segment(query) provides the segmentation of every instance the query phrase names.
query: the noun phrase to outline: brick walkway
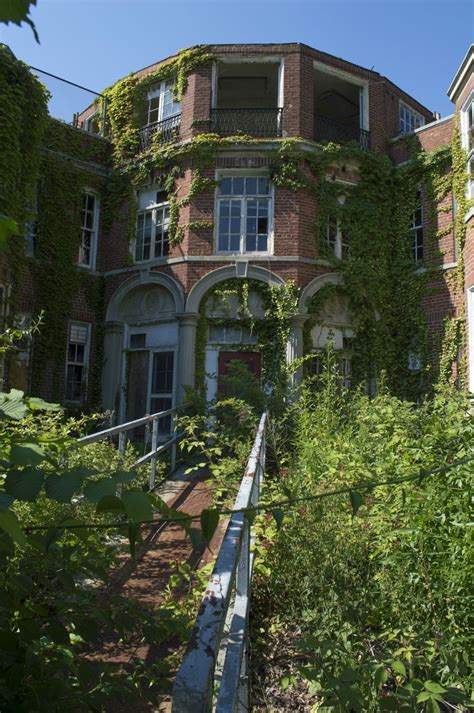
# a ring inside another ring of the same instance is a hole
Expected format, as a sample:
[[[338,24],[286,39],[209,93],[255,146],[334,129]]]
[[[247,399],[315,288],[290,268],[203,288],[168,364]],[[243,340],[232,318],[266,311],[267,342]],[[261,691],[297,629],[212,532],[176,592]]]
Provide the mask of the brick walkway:
[[[176,569],[176,562],[189,562],[193,568],[199,568],[209,562],[212,556],[209,549],[194,551],[191,544],[182,527],[173,523],[169,523],[150,530],[145,542],[139,549],[135,560],[128,559],[116,575],[112,588],[114,593],[119,593],[135,601],[150,605],[159,605],[163,598],[163,592],[170,576]],[[207,474],[203,471],[195,471],[185,476],[183,467],[177,470],[172,478],[155,491],[169,506],[192,515],[198,515],[212,503],[212,492],[210,482],[206,480]],[[150,665],[172,653],[180,644],[176,641],[171,641],[166,645],[142,644],[134,646],[112,641],[103,643],[100,649],[91,655],[93,659],[126,667],[132,658],[138,658]],[[116,713],[150,713],[154,711],[171,711],[169,700],[164,702],[157,707],[146,702],[140,704],[134,703],[133,709],[126,705],[110,708]],[[210,545],[212,552],[217,552],[223,537],[226,522],[222,519]]]

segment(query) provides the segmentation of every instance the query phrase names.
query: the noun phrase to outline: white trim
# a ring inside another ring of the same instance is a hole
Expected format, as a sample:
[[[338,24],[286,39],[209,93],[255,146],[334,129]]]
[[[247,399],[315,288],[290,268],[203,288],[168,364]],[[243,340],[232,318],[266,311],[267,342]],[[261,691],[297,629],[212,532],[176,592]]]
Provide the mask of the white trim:
[[[243,251],[246,237],[245,232],[246,220],[245,203],[245,193],[241,196],[235,196],[236,200],[242,200],[240,245],[240,252],[226,251],[219,251],[218,247],[219,233],[219,202],[226,198],[219,198],[219,189],[216,185],[214,197],[214,244],[213,249],[214,255],[223,257],[227,256],[235,258],[240,257],[246,257],[251,260],[254,257],[272,255],[274,247],[274,209],[275,203],[274,186],[270,179],[269,169],[215,169],[215,179],[217,183],[220,178],[229,177],[258,177],[262,176],[268,178],[269,186],[269,193],[261,196],[261,199],[268,198],[268,226],[267,251]],[[229,200],[232,200],[233,196],[229,196]],[[260,196],[255,196],[257,200]]]
[[[359,121],[360,126],[359,128],[366,131],[370,131],[370,123],[369,118],[370,114],[369,99],[369,81],[355,76],[352,74],[343,70],[337,69],[322,63],[315,60],[313,62],[313,68],[316,70],[329,75],[332,75],[361,89],[363,93],[362,104],[362,121]],[[359,109],[361,107],[359,101]]]
[[[398,121],[398,129],[401,136],[411,135],[418,129],[424,127],[426,122],[424,116],[406,102],[400,99],[399,98]],[[415,127],[412,131],[402,131],[401,126],[401,121],[400,112],[402,108],[412,114],[415,119],[418,118],[422,122],[419,127]]]
[[[455,97],[459,90],[460,86],[463,82],[465,77],[471,69],[471,65],[474,60],[474,44],[471,44],[465,55],[457,72],[447,91],[448,96],[453,103],[455,101]]]
[[[64,396],[64,403],[80,405],[87,402],[88,390],[89,364],[92,326],[90,322],[86,322],[79,320],[69,320],[67,324],[67,339],[66,356],[65,373]],[[83,369],[84,369],[81,391],[83,389],[84,398],[79,400],[69,399],[66,398],[67,390],[67,374],[69,364],[76,364],[76,362],[69,362],[69,349],[71,325],[78,325],[86,327],[86,341],[85,343]]]
[[[92,237],[90,249],[90,261],[88,265],[80,262],[81,257],[83,234],[85,227],[82,220],[82,213],[83,209],[81,205],[81,242],[79,246],[78,257],[77,263],[79,267],[88,270],[95,270],[98,245],[98,239],[100,215],[100,196],[96,190],[86,187],[82,188],[81,197],[83,201],[85,196],[92,196],[94,199],[93,226],[92,231]]]
[[[178,357],[178,347],[174,346],[164,345],[159,347],[146,348],[142,351],[148,351],[149,355],[148,380],[147,389],[147,413],[152,413],[151,406],[151,398],[169,398],[171,401],[170,409],[175,407],[177,387]],[[172,389],[171,393],[159,392],[152,394],[153,364],[154,359],[153,358],[155,353],[162,353],[165,352],[173,352],[173,368]]]
[[[474,286],[471,287],[466,290],[467,314],[467,331],[468,341],[467,348],[468,366],[469,378],[468,387],[470,392],[474,394]]]

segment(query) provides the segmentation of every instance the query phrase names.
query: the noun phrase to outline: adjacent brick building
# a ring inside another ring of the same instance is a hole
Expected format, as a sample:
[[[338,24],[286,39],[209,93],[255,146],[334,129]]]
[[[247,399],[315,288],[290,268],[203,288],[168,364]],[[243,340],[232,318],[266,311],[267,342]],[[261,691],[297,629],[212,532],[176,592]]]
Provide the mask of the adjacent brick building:
[[[197,327],[204,295],[218,283],[245,278],[275,286],[292,280],[300,290],[298,314],[294,315],[288,348],[288,359],[304,355],[303,330],[310,298],[326,284],[338,284],[342,278],[332,257],[343,260],[349,248],[339,225],[328,225],[326,253],[321,253],[313,235],[319,205],[306,191],[296,192],[272,182],[272,156],[284,137],[297,139],[298,150],[316,156],[323,142],[357,142],[362,150],[385,154],[397,165],[409,160],[404,139],[410,133],[427,153],[452,141],[454,116],[441,119],[380,74],[300,44],[270,44],[266,45],[217,45],[206,48],[218,60],[195,68],[187,78],[187,87],[179,102],[173,94],[172,80],[161,81],[146,93],[137,156],[154,142],[169,141],[184,147],[203,132],[241,138],[216,147],[211,165],[203,166],[200,178],[216,180],[216,187],[198,192],[181,206],[179,217],[183,239],[172,246],[169,241],[170,199],[158,177],[135,187],[136,208],[129,200],[111,204],[109,185],[113,170],[111,142],[97,135],[97,108],[86,109],[74,127],[65,127],[79,147],[74,153],[46,136],[44,152],[59,153],[81,169],[83,178],[78,269],[86,276],[73,296],[67,334],[56,335],[65,347],[63,365],[44,362],[34,388],[43,396],[81,405],[98,399],[98,381],[102,381],[102,406],[114,409],[121,419],[169,407],[181,397],[184,385],[195,385]],[[448,191],[433,213],[422,190],[420,208],[413,214],[413,255],[421,270],[430,270],[424,306],[431,343],[442,336],[446,319],[463,317],[467,305],[469,345],[464,356],[474,365],[474,246],[472,209],[465,217],[467,229],[464,251],[464,287],[457,278],[458,254],[454,232],[453,199]],[[225,313],[235,320],[235,327],[209,328],[204,343],[207,396],[213,397],[230,352],[249,363],[257,374],[261,368],[254,335],[238,323],[238,304],[221,299],[208,308],[211,317]],[[316,352],[330,340],[341,353],[341,366],[346,382],[350,383],[350,344],[354,334],[349,305],[335,298],[323,311],[310,334],[310,350]],[[468,156],[470,174],[474,176],[473,109],[474,105],[473,52],[471,47],[448,92],[459,115],[462,140]],[[5,385],[31,388],[30,374],[35,362],[34,341],[6,365]],[[26,320],[43,308],[33,280],[35,248],[18,290],[20,296],[17,310]],[[333,167],[331,180],[349,187],[359,181],[357,160]],[[177,199],[186,197],[192,186],[193,170],[189,167],[176,176]],[[263,310],[258,291],[250,291],[248,305],[257,317]],[[436,220],[437,246],[426,240],[428,222]],[[161,63],[137,72],[139,77],[151,75]],[[474,391],[474,366],[469,371],[469,387]],[[474,180],[466,187],[470,198],[474,197]],[[130,240],[130,214],[134,222],[134,237]],[[41,231],[29,239],[41,240]],[[87,297],[95,289],[95,300]]]

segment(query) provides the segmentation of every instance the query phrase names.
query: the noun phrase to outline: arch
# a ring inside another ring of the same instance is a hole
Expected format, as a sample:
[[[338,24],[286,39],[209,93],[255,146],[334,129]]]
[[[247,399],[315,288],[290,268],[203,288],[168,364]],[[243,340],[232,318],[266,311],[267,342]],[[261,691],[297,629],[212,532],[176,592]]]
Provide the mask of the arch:
[[[307,302],[313,295],[325,286],[329,284],[339,285],[343,283],[343,278],[341,274],[336,272],[332,272],[319,275],[309,282],[302,290],[299,301],[299,310],[301,315],[308,315]]]
[[[199,309],[200,303],[203,297],[210,288],[219,283],[228,279],[243,279],[236,274],[236,267],[234,263],[233,265],[218,268],[208,273],[197,282],[192,288],[187,298],[185,311],[188,313],[197,313]],[[281,285],[286,284],[282,278],[266,269],[252,265],[248,265],[246,278],[259,281],[269,285]]]
[[[184,296],[181,288],[175,280],[164,273],[152,272],[136,274],[121,284],[113,294],[108,305],[106,315],[106,321],[121,321],[120,307],[125,297],[134,289],[148,285],[157,285],[163,287],[170,293],[174,300],[175,306],[175,312],[180,313],[184,311]]]

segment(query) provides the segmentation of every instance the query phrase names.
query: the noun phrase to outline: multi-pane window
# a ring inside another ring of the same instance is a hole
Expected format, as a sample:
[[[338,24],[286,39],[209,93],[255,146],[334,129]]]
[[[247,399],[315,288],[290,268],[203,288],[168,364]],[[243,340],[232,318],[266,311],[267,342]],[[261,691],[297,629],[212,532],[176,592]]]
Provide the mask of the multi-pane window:
[[[404,104],[400,104],[399,115],[399,130],[401,134],[412,133],[416,129],[424,125],[425,122],[423,117],[415,111]]]
[[[209,326],[209,342],[217,344],[253,344],[257,342],[257,336],[255,333],[244,327],[234,327],[217,325]]]
[[[338,377],[339,384],[344,388],[352,388],[352,358],[351,349],[343,349],[336,352],[336,357],[334,366]],[[311,376],[315,377],[319,377],[326,371],[327,365],[327,355],[321,352],[316,352],[312,357],[309,363],[309,371]]]
[[[272,204],[271,195],[271,187],[267,176],[240,176],[223,176],[219,182],[217,197],[218,231],[217,242],[217,251],[236,254],[253,253],[265,253],[269,251],[269,244]]]
[[[139,199],[139,205],[146,206],[146,210],[140,210],[137,215],[137,224],[135,246],[135,261],[140,262],[165,257],[169,254],[169,239],[168,235],[169,227],[169,205],[166,194],[162,190],[158,190],[153,193],[151,200],[145,201]]]
[[[180,114],[181,108],[180,102],[175,99],[174,92],[174,82],[169,80],[163,82],[148,94],[147,115],[147,125],[153,124],[178,115]]]
[[[31,257],[35,257],[37,248],[37,218],[39,210],[39,182],[37,182],[35,186],[33,201],[33,220],[25,224],[25,253]]]
[[[173,400],[174,364],[174,351],[161,351],[153,353],[150,396],[150,412],[155,413],[171,409]],[[159,419],[159,433],[169,433],[171,429],[171,416]]]
[[[86,397],[87,375],[87,371],[89,354],[90,332],[90,325],[85,323],[71,322],[69,325],[69,329],[67,351],[65,400],[69,402],[78,403],[84,402]]]
[[[329,217],[327,227],[327,245],[329,254],[341,259],[348,259],[350,255],[350,248],[348,234],[344,231],[342,231],[340,221]]]
[[[98,228],[99,210],[99,204],[98,197],[94,194],[90,192],[84,192],[82,197],[81,220],[81,239],[78,262],[80,266],[85,267],[94,268]]]
[[[423,260],[423,212],[421,202],[421,192],[417,191],[417,207],[413,213],[411,219],[412,243],[412,249],[413,261],[417,263]]]

